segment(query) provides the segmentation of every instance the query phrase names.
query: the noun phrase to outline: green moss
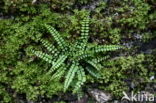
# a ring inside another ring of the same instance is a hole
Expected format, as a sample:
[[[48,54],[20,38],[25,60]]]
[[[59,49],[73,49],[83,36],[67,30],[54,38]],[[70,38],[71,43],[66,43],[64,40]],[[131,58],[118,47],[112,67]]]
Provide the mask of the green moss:
[[[153,82],[150,79],[151,75],[150,74],[152,74],[154,73],[153,69],[155,68],[153,66],[156,65],[152,63],[154,59],[153,58],[151,55],[148,55],[146,56],[142,54],[140,54],[135,56],[122,57],[115,59],[109,63],[105,64],[107,65],[106,68],[104,68],[102,72],[104,81],[102,82],[106,85],[108,85],[107,87],[101,86],[99,87],[112,92],[117,98],[121,96],[123,91],[127,91],[129,87],[127,86],[130,86],[126,83],[129,83],[124,81],[126,80],[130,80],[135,83],[136,81],[139,85],[139,83],[149,82]],[[148,67],[152,66],[151,68],[151,69]],[[135,88],[136,90],[139,88]],[[149,75],[149,71],[150,73]]]
[[[47,95],[47,97],[52,97],[50,96],[55,95],[62,91],[63,87],[63,85],[62,83],[57,81],[53,81],[49,78],[51,78],[51,76],[47,75],[44,74],[45,70],[44,66],[43,68],[42,68],[34,64],[27,64],[27,65],[21,62],[18,62],[16,67],[13,71],[14,75],[16,75],[12,84],[12,88],[17,91],[15,92],[21,93],[25,93],[27,97],[28,100],[34,100],[39,96]]]
[[[144,29],[145,29],[147,24],[148,24],[147,19],[148,21],[148,16],[147,16],[150,9],[150,6],[146,3],[140,0],[132,0],[131,2],[127,1],[124,3],[123,2],[124,7],[122,7],[122,10],[118,9],[116,10],[122,13],[122,18],[119,20],[120,24],[121,22],[123,26],[124,24],[130,26],[131,28],[131,26],[135,28]],[[127,5],[128,4],[130,5]]]

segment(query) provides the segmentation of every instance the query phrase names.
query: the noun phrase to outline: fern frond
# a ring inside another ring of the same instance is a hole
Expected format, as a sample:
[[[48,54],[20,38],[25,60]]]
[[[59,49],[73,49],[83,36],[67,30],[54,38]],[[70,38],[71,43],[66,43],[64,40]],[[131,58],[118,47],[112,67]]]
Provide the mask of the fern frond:
[[[40,39],[40,40],[43,45],[44,46],[48,49],[47,50],[53,54],[58,52],[57,48],[55,48],[55,46],[51,44],[47,41],[42,39]]]
[[[91,67],[86,67],[85,69],[87,70],[89,74],[98,79],[102,77],[101,76],[99,72],[95,69],[94,69]]]
[[[64,84],[64,91],[66,91],[70,85],[70,84],[74,78],[75,76],[76,71],[77,73],[78,67],[76,63],[73,63],[70,68],[66,76]]]
[[[98,63],[109,58],[109,56],[105,56],[103,57],[95,57],[97,58],[90,60],[93,61],[94,63]]]
[[[89,17],[88,17],[84,18],[84,20],[82,22],[81,33],[81,37],[80,38],[82,41],[81,40],[82,44],[81,42],[82,48],[80,49],[85,49],[89,36]]]
[[[46,74],[47,75],[48,75],[55,71],[57,69],[52,67],[54,66],[51,66],[49,70]]]
[[[89,35],[89,17],[85,17],[83,21],[82,22],[81,33],[81,37],[83,41],[84,39],[84,42],[87,42]]]
[[[76,59],[80,60],[85,59],[89,57],[93,57],[92,56],[91,54],[84,54],[76,57],[78,58]]]
[[[78,51],[75,53],[74,54],[75,59],[79,60],[87,58],[92,57],[94,56],[92,52],[88,51],[84,51],[80,50],[82,51]]]
[[[67,56],[65,55],[61,55],[57,60],[56,62],[53,62],[52,66],[48,72],[47,74],[49,74],[53,72],[62,65],[64,64],[62,63],[66,60]]]
[[[45,26],[54,38],[57,42],[61,49],[64,50],[66,48],[66,44],[64,40],[58,32],[52,27],[46,24],[45,25]]]
[[[87,64],[88,63],[99,71],[101,70],[102,66],[102,65],[98,63],[94,63],[96,62],[90,60],[86,60]]]
[[[79,66],[79,68],[77,72],[77,77],[78,75],[77,79],[78,77],[78,82],[77,82],[73,91],[73,93],[79,92],[78,91],[84,83],[86,81],[86,77],[85,73],[84,68],[83,68]]]
[[[99,45],[101,46],[96,46],[90,49],[92,50],[92,51],[96,53],[100,52],[113,51],[117,50],[118,49],[122,48],[122,46],[116,45]]]
[[[75,45],[76,48],[83,50],[85,49],[89,36],[89,23],[90,19],[88,15],[83,19],[83,20],[81,24],[82,25],[81,28],[81,36],[78,40]]]
[[[67,69],[65,66],[62,66],[59,68],[58,69],[53,75],[51,79],[53,79],[57,78],[58,79],[62,77]]]
[[[53,60],[52,56],[49,55],[40,51],[36,51],[32,50],[32,54],[33,53],[38,57],[46,61],[51,64],[53,63],[52,58]]]
[[[56,68],[57,68],[62,65],[65,60],[66,60],[67,56],[66,55],[63,55],[59,56],[59,57],[56,62],[54,62],[52,67],[55,69]]]

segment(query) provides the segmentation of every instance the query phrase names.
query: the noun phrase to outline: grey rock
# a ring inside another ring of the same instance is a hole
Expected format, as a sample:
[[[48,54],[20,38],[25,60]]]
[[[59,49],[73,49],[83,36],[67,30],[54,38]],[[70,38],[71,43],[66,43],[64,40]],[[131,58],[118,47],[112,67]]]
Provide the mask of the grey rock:
[[[92,98],[93,97],[98,103],[105,103],[111,100],[112,100],[112,98],[111,94],[105,92],[101,90],[95,89],[88,89],[88,92]]]

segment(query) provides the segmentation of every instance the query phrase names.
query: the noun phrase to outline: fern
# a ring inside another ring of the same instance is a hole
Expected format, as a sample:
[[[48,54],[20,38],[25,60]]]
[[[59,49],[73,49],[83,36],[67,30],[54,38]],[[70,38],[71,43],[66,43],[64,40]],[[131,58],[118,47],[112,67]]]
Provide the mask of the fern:
[[[80,67],[77,72],[77,74],[78,82],[77,82],[73,91],[73,93],[75,93],[79,90],[86,80],[86,77],[85,72],[83,67]]]
[[[66,55],[61,55],[55,63],[54,61],[52,68],[54,68],[54,69],[59,67],[63,64],[67,57]]]
[[[77,63],[73,63],[70,68],[66,76],[66,79],[64,85],[64,91],[66,91],[72,81],[74,77],[76,72],[77,72],[78,68],[79,67],[75,64]]]
[[[67,68],[64,66],[63,66],[59,68],[58,69],[53,75],[51,79],[57,79],[55,78],[59,79],[63,76]]]
[[[102,68],[101,64],[97,63],[95,63],[95,62],[90,60],[86,60],[87,64],[88,63],[99,71],[101,68],[102,70]]]
[[[96,78],[101,78],[101,77],[100,73],[91,67],[89,68],[90,67],[86,67],[86,69],[89,73],[90,75]]]
[[[113,51],[117,50],[118,49],[123,48],[121,46],[115,45],[99,45],[101,46],[96,46],[92,48],[91,47],[91,51],[96,53],[100,52]]]
[[[89,38],[89,23],[90,19],[88,15],[87,15],[82,22],[81,32],[81,36],[74,42],[69,42],[71,43],[66,42],[56,30],[52,27],[46,24],[45,26],[49,32],[53,37],[55,41],[56,41],[58,45],[55,45],[55,46],[44,40],[40,40],[43,45],[49,52],[49,54],[41,52],[42,51],[36,51],[32,50],[33,53],[38,57],[42,59],[51,64],[51,68],[47,72],[48,75],[52,75],[51,79],[57,79],[61,78],[65,76],[64,85],[64,91],[66,91],[70,86],[74,87],[73,92],[74,93],[78,93],[79,91],[86,81],[86,74],[88,74],[96,78],[101,78],[100,72],[99,71],[104,68],[101,63],[103,61],[109,58],[107,57],[109,56],[103,56],[101,57],[96,54],[99,54],[101,52],[115,51],[116,50],[122,48],[122,46],[116,45],[95,45],[87,43]],[[77,82],[72,84],[74,84],[74,86],[71,85],[74,80],[75,81]]]
[[[41,58],[49,63],[53,64],[51,63],[53,63],[52,58],[53,57],[49,55],[40,51],[36,51],[32,50],[32,54],[33,53],[37,56]]]
[[[103,57],[95,57],[97,58],[90,60],[93,61],[94,63],[98,63],[109,58],[109,56],[105,56]]]
[[[94,56],[93,55],[85,53],[84,53],[80,55],[75,55],[76,58],[75,59],[81,60],[87,58]]]
[[[89,18],[87,17],[86,16],[82,22],[81,33],[81,38],[80,38],[82,41],[81,45],[81,49],[84,50],[86,46],[89,36]]]
[[[45,25],[45,26],[54,38],[57,42],[61,49],[65,49],[66,48],[65,44],[67,44],[65,42],[58,32],[52,27],[46,24]]]
[[[41,39],[40,38],[41,43],[47,48],[47,50],[53,54],[57,52],[58,50],[53,46],[55,45],[51,45],[48,41]]]
[[[76,41],[75,45],[77,49],[80,49],[84,51],[85,48],[89,37],[89,24],[90,18],[89,20],[89,15],[87,15],[81,23],[82,27],[81,25],[81,37],[77,40],[79,41]]]

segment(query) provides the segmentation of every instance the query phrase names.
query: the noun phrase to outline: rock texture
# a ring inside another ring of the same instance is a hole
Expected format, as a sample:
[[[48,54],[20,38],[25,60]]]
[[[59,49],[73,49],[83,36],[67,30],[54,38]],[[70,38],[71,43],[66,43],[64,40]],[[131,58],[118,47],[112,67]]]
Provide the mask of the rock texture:
[[[92,98],[93,97],[98,103],[105,103],[111,100],[112,98],[112,96],[110,94],[100,90],[96,89],[88,89],[88,92]]]

